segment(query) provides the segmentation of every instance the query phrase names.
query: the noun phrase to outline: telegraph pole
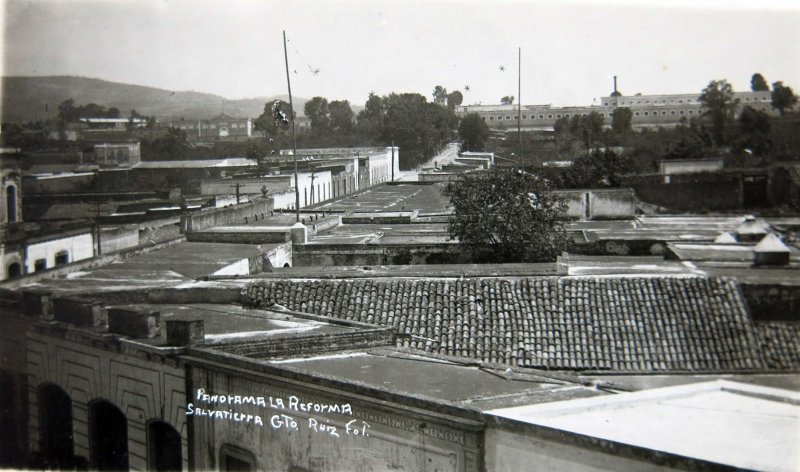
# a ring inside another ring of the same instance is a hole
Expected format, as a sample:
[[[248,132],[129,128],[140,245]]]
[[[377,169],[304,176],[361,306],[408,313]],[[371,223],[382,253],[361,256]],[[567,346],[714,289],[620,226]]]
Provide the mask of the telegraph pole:
[[[300,203],[299,186],[297,160],[297,153],[295,127],[295,118],[294,113],[289,70],[288,61],[288,55],[287,51],[285,29],[283,33],[284,53],[285,57],[285,63],[290,109],[292,132],[294,166],[295,193],[296,199],[296,221],[300,223]]]
[[[518,133],[518,139],[519,147],[518,151],[519,159],[519,164],[521,168],[522,166],[523,158],[522,151],[521,120],[521,46],[518,49],[518,111],[517,115]]]

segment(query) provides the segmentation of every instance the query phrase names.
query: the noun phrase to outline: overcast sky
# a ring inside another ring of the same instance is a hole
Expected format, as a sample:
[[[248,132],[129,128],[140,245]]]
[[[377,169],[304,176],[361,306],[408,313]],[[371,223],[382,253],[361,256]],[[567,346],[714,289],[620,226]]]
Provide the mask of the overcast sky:
[[[612,92],[612,75],[619,75],[619,89],[624,95],[699,92],[711,79],[727,79],[738,90],[748,90],[751,74],[761,72],[770,83],[781,80],[800,92],[800,3],[794,0],[564,1],[446,1],[170,0],[1,0],[4,4],[3,75],[77,75],[175,90],[196,90],[234,99],[287,93],[281,30],[286,30],[293,95],[309,98],[317,95],[363,105],[369,93],[418,92],[430,98],[436,84],[464,93],[464,103],[498,104],[502,95],[517,95],[517,50],[522,47],[522,102],[526,104],[583,105]]]

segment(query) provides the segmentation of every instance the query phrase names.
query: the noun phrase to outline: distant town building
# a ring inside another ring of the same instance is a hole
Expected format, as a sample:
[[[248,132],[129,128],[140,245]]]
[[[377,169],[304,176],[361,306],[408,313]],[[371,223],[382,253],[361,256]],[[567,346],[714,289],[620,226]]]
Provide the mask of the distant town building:
[[[610,126],[614,111],[618,107],[629,107],[632,112],[632,127],[643,128],[661,126],[676,126],[693,118],[700,118],[706,111],[699,99],[700,93],[686,94],[616,96],[602,97],[599,101],[601,105],[556,107],[549,105],[521,105],[521,127],[526,130],[545,130],[552,129],[558,119],[586,115],[595,112],[603,116],[605,125]],[[460,116],[475,113],[479,114],[490,128],[498,130],[506,129],[515,130],[517,125],[517,105],[470,105],[456,107],[456,113]],[[771,92],[736,92],[733,97],[739,100],[738,111],[748,106],[773,116],[779,115],[771,106]]]
[[[103,143],[94,144],[93,151],[89,154],[91,162],[102,167],[129,167],[138,164],[141,160],[141,149],[139,141],[135,142]]]
[[[243,139],[249,138],[253,136],[253,124],[251,118],[237,118],[223,113],[211,119],[187,120],[170,121],[170,127],[180,129],[185,131],[188,139],[194,141],[228,139],[228,140]]]

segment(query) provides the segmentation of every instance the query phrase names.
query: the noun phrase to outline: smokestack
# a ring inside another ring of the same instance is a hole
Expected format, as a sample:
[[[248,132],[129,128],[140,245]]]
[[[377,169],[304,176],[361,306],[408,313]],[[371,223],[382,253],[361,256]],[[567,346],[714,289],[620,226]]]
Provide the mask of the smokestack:
[[[618,93],[617,88],[617,75],[613,76],[614,84],[614,94],[616,97]]]

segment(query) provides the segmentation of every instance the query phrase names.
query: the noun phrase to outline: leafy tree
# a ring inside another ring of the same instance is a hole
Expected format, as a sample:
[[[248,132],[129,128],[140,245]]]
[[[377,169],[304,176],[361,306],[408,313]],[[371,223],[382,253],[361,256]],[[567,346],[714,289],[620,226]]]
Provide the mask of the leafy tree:
[[[778,110],[782,117],[786,110],[792,108],[798,101],[797,96],[795,96],[791,87],[783,85],[782,81],[773,82],[773,89],[771,95],[772,107]]]
[[[572,165],[565,171],[562,177],[562,185],[566,188],[587,188],[620,187],[623,175],[629,173],[631,169],[631,163],[628,158],[621,156],[608,149],[602,151],[598,150],[586,154],[573,161]]]
[[[763,156],[771,150],[772,146],[770,117],[765,112],[753,109],[752,107],[747,106],[743,110],[739,118],[740,131],[736,145],[737,149],[751,155],[759,156]]]
[[[738,100],[734,98],[734,93],[731,85],[725,80],[712,80],[702,92],[699,98],[707,110],[705,114],[710,117],[712,124],[712,133],[714,141],[717,145],[721,145],[725,143],[725,134],[728,124],[732,119]]]
[[[355,117],[348,100],[342,100],[340,101],[331,101],[328,107],[330,127],[335,132],[343,134],[349,134],[353,132],[354,128],[354,121]]]
[[[448,95],[446,89],[438,84],[433,91],[433,97],[434,103],[441,104],[445,104]]]
[[[767,82],[763,76],[759,73],[754,73],[751,79],[751,90],[755,92],[760,91],[770,91],[769,86]]]
[[[317,96],[306,102],[304,108],[305,115],[309,118],[312,130],[319,132],[325,132],[329,130],[330,124],[330,120],[327,99]]]
[[[539,175],[512,170],[494,170],[487,173],[463,175],[459,180],[449,183],[442,191],[443,195],[449,198],[454,211],[448,226],[449,236],[464,245],[478,262],[523,262],[552,261],[567,245],[567,235],[563,225],[567,207],[563,199],[551,191],[548,182]]]
[[[509,105],[513,104],[515,97],[513,96],[505,96],[501,98],[501,105]]]
[[[463,142],[462,150],[471,151],[483,151],[490,135],[490,131],[488,126],[482,117],[477,112],[463,117],[458,128],[458,133]]]
[[[463,94],[457,90],[447,95],[447,105],[450,110],[454,112],[455,108],[463,103]]]
[[[454,113],[445,107],[427,102],[424,96],[410,93],[398,94],[393,93],[387,96],[380,97],[371,93],[364,109],[358,115],[358,128],[366,140],[382,146],[394,141],[402,150],[400,160],[400,168],[409,169],[430,159],[452,139],[451,132],[457,125],[457,119]]]
[[[142,154],[147,158],[144,160],[181,160],[187,158],[189,147],[186,132],[178,128],[169,128],[162,137],[149,141],[142,142]]]
[[[633,114],[630,108],[624,107],[619,107],[613,112],[611,126],[613,131],[618,134],[622,134],[632,130],[632,122]]]

